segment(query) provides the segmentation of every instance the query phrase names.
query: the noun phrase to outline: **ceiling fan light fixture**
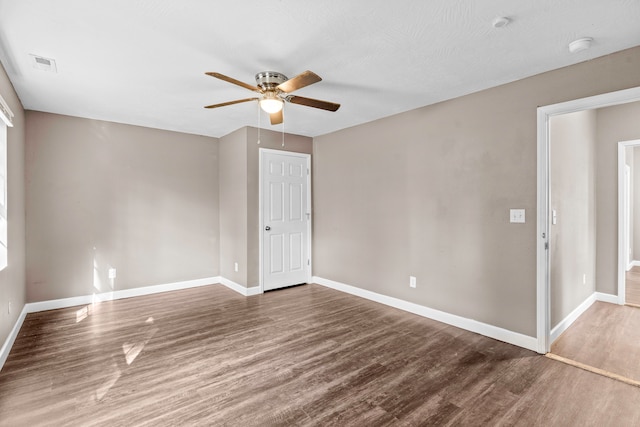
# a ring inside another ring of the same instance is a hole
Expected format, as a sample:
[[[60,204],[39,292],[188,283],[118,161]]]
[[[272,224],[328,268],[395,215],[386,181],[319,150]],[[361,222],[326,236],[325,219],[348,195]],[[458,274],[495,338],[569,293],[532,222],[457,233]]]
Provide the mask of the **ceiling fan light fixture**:
[[[259,100],[260,107],[267,113],[271,114],[279,112],[283,109],[283,102],[281,99],[273,97],[274,98],[270,97]]]
[[[270,71],[261,72],[255,75],[257,85],[254,86],[216,72],[206,72],[205,74],[213,77],[258,93],[259,97],[241,99],[205,106],[205,108],[210,109],[247,102],[258,101],[258,115],[261,109],[270,115],[270,121],[273,126],[283,123],[283,107],[286,102],[333,112],[337,111],[341,104],[294,95],[290,95],[290,93],[323,80],[312,71],[308,70],[289,79],[281,73]]]

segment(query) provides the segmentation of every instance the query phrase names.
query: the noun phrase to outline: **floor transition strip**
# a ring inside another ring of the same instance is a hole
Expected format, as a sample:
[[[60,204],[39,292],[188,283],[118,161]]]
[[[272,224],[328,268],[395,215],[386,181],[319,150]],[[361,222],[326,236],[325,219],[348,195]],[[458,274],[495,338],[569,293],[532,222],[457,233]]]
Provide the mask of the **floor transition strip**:
[[[639,381],[595,367],[578,362],[552,353],[546,353],[545,355],[546,357],[581,369],[590,372],[606,377],[640,388],[640,381]]]

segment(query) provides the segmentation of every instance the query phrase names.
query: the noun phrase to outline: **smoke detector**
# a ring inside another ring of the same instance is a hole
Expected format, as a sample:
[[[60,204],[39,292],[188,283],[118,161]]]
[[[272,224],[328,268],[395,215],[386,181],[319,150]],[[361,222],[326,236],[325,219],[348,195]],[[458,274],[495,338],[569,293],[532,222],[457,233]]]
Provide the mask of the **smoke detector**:
[[[570,52],[572,53],[576,53],[590,48],[593,42],[593,38],[587,37],[585,38],[577,39],[570,43],[568,47]]]
[[[506,17],[496,17],[492,22],[492,26],[495,28],[501,28],[505,27],[511,22],[510,18]]]
[[[30,54],[32,65],[33,68],[44,71],[55,73],[57,73],[57,69],[56,64],[54,59],[48,58],[33,54]]]

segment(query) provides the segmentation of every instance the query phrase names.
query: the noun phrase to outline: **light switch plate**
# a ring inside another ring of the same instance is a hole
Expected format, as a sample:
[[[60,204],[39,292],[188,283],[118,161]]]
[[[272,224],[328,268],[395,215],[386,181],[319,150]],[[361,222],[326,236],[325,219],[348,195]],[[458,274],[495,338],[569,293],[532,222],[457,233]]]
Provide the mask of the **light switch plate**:
[[[513,223],[525,223],[525,209],[510,209],[510,222]]]

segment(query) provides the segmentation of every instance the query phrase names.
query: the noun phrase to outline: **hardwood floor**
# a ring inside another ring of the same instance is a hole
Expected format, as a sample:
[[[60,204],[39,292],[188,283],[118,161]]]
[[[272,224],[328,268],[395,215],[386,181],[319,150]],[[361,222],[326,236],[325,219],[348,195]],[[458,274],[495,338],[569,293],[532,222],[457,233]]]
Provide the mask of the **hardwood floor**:
[[[273,425],[406,426],[423,425],[581,425],[640,425],[640,389],[557,362],[523,349],[317,285],[305,285],[246,298],[218,285],[102,303],[91,309],[78,307],[28,315],[0,376],[0,426],[54,426]]]
[[[625,273],[625,299],[627,304],[631,304],[640,306],[640,266],[635,266]]]
[[[575,321],[551,346],[551,352],[560,356],[640,382],[640,308],[627,306],[622,306],[601,302],[596,302]]]

